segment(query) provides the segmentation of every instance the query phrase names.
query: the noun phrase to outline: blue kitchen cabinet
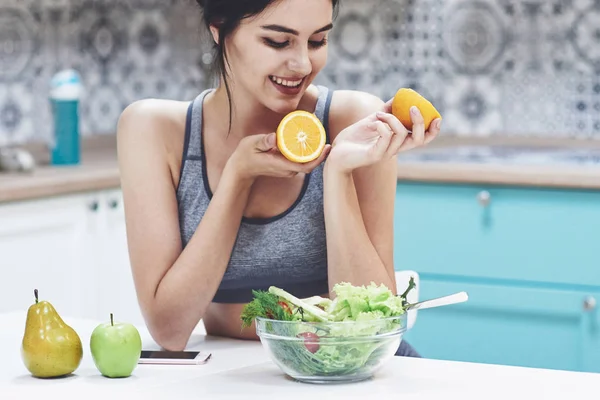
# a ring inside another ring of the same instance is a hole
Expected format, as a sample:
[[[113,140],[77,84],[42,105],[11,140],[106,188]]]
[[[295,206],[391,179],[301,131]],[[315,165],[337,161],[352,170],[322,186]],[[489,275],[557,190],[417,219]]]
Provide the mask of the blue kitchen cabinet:
[[[585,303],[593,298],[600,298],[600,290],[592,291],[561,290],[548,288],[531,288],[490,283],[469,283],[458,281],[441,281],[425,279],[421,281],[420,294],[425,298],[436,297],[463,290],[469,293],[469,301],[459,305],[420,311],[415,325],[406,338],[424,357],[451,360],[558,369],[600,372],[600,319],[597,312],[586,309]]]
[[[416,324],[406,337],[426,357],[454,360],[585,371],[600,371],[600,319],[596,302],[600,300],[600,252],[598,248],[600,224],[600,192],[491,186],[405,183],[400,181],[397,189],[395,223],[395,266],[397,270],[412,269],[420,273],[420,295],[422,299],[440,296],[463,290],[469,292],[470,300],[463,304],[420,312]]]

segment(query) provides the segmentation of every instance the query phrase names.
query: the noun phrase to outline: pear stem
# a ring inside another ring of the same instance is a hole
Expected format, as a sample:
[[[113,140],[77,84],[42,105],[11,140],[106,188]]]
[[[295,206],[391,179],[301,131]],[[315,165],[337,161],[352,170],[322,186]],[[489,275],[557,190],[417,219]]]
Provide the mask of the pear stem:
[[[110,315],[111,326],[114,326],[113,315],[111,312]]]
[[[34,289],[35,302],[37,305],[38,301],[38,289]]]

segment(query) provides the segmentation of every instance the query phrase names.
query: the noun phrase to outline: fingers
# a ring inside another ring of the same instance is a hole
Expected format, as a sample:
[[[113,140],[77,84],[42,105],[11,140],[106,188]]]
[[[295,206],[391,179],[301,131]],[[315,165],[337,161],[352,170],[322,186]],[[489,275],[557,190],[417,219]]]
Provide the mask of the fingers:
[[[441,126],[442,118],[435,119],[430,125],[429,131],[424,132],[424,121],[418,109],[416,115],[411,112],[411,116],[414,124],[413,127],[412,135],[396,117],[390,114],[379,112],[376,115],[379,120],[389,125],[393,129],[394,133],[387,152],[391,158],[402,151],[410,150],[430,143],[435,140],[441,130]]]
[[[291,161],[284,157],[281,153],[277,152],[276,156],[278,159],[277,166],[277,170],[282,171],[286,176],[293,177],[299,173],[303,173],[308,174],[323,162],[330,152],[331,150],[331,144],[326,144],[320,156],[316,159],[310,162],[306,163],[299,163]]]
[[[372,155],[377,159],[382,159],[387,151],[390,145],[391,140],[394,135],[393,131],[387,123],[378,120],[370,124],[369,128],[377,131],[379,138],[372,149]]]
[[[394,134],[404,137],[408,136],[408,131],[400,121],[394,115],[387,113],[382,112],[378,112],[376,115],[379,121],[381,121],[385,123],[392,129]]]
[[[310,162],[306,163],[297,163],[289,161],[289,165],[285,167],[294,172],[294,175],[299,173],[303,173],[308,174],[323,162],[328,155],[331,149],[331,145],[327,144],[324,148],[320,156],[316,159]]]
[[[384,104],[382,111],[382,112],[387,113],[392,113],[392,108],[393,98],[389,100]]]
[[[317,159],[312,161],[308,163],[298,165],[301,167],[301,172],[307,173],[311,171],[322,163],[331,151],[331,145],[327,144],[326,144],[321,154]]]
[[[431,123],[430,127],[425,139],[425,144],[429,144],[431,142],[437,137],[441,130],[441,124],[442,120],[441,118],[437,118]]]
[[[388,157],[392,157],[396,155],[406,139],[409,134],[408,130],[404,126],[395,116],[391,114],[381,113],[377,113],[377,117],[383,122],[387,123],[393,131],[393,135],[391,139],[390,144],[386,152]]]
[[[410,150],[416,148],[420,146],[410,135],[400,147],[398,151],[399,152]],[[426,136],[423,145],[426,145],[432,142],[438,135],[440,131],[438,127],[426,133]]]
[[[411,118],[413,123],[412,132],[412,138],[416,146],[420,146],[424,144],[425,138],[425,126],[423,117],[419,110],[416,106],[412,106],[410,110]]]
[[[271,133],[269,134],[259,135],[255,135],[256,137],[255,147],[258,151],[265,152],[272,150],[276,145],[276,140],[275,133]]]
[[[411,139],[408,136],[408,134],[404,135],[398,135],[394,134],[391,141],[386,153],[387,158],[391,158],[396,157],[402,147],[406,142],[406,141]]]

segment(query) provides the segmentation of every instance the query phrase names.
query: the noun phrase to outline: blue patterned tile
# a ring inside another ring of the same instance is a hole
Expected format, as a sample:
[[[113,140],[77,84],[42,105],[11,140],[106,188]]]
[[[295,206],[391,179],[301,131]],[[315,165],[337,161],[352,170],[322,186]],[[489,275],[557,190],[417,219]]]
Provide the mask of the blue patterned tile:
[[[501,12],[494,2],[478,1],[456,1],[447,3],[446,11],[443,21],[443,32],[444,52],[448,62],[452,65],[455,72],[459,74],[480,75],[488,75],[496,73],[501,66],[509,43],[512,39],[509,25],[502,16]]]
[[[594,71],[600,71],[600,2],[596,1],[588,5],[580,8],[577,12],[574,20],[568,32],[568,36],[575,51],[579,58],[589,65]]]
[[[330,41],[329,64],[315,82],[335,88],[365,90],[388,100],[401,87],[411,87],[428,97],[443,114],[445,134],[486,136],[495,135],[600,137],[600,1],[590,0],[378,0],[378,8],[369,0],[344,0]],[[208,76],[212,44],[201,26],[200,12],[194,0],[4,0],[0,8],[0,144],[44,139],[50,136],[47,86],[52,73],[72,66],[81,72],[87,89],[82,104],[82,130],[85,135],[113,133],[121,110],[135,100],[150,97],[190,100],[201,90],[215,83]]]
[[[444,129],[458,135],[487,136],[503,132],[503,120],[500,113],[501,89],[495,82],[493,78],[483,76],[475,78],[464,76],[453,79],[451,84],[446,87],[446,107],[444,111]]]
[[[35,131],[36,111],[35,107],[37,103],[33,93],[32,87],[25,83],[15,83],[0,91],[0,132],[5,133],[0,135],[0,144],[5,143],[24,143],[31,139]]]

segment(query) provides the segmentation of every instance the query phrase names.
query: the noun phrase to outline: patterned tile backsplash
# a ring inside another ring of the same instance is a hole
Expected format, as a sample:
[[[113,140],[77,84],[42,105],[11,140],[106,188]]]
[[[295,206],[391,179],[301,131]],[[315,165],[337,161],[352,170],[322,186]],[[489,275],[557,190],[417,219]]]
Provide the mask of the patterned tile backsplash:
[[[413,87],[432,100],[444,116],[444,130],[447,135],[513,135],[600,138],[600,0],[341,0],[342,6],[331,39],[329,64],[316,81],[334,88],[352,88],[365,90],[387,99],[401,86]],[[50,77],[59,69],[74,67],[82,73],[87,93],[82,103],[82,131],[85,135],[114,133],[118,116],[125,106],[139,98],[154,97],[189,100],[212,83],[208,78],[209,46],[201,27],[199,10],[193,0],[2,0],[0,4],[0,144],[47,140],[51,134],[47,94]]]

